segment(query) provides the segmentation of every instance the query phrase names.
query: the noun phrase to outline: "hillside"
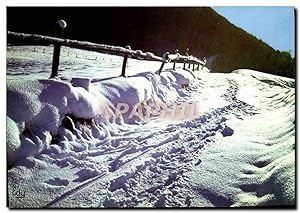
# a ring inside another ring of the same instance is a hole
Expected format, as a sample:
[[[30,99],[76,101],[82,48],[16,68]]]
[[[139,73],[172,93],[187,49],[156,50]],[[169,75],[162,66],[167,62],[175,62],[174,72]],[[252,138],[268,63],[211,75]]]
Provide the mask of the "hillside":
[[[66,20],[68,24],[65,34],[65,37],[81,40],[86,40],[94,42],[124,46],[129,45],[135,49],[141,49],[147,51],[152,51],[160,56],[167,51],[174,51],[178,48],[182,54],[187,47],[190,49],[190,53],[200,57],[208,57],[213,56],[215,59],[212,65],[212,72],[230,72],[235,69],[247,68],[288,77],[295,77],[295,62],[287,52],[276,51],[267,44],[230,23],[223,17],[217,14],[213,9],[206,7],[177,8],[173,7],[155,8],[126,8],[122,7],[110,8],[101,7],[70,8],[7,8],[8,25],[7,29],[13,31],[28,33],[36,33],[52,35],[55,21],[61,18]]]

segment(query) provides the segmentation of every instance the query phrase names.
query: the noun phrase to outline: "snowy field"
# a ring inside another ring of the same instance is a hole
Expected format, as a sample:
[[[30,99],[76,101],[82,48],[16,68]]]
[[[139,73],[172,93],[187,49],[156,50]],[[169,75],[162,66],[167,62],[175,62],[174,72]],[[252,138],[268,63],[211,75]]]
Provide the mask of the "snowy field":
[[[295,83],[293,79],[285,78],[250,70],[236,70],[229,74],[211,73],[205,68],[199,71],[187,71],[182,69],[182,64],[177,64],[176,71],[172,70],[173,64],[166,65],[161,75],[156,74],[161,63],[134,60],[130,59],[126,71],[127,78],[120,77],[123,58],[119,57],[65,48],[62,49],[59,75],[60,79],[49,79],[52,60],[52,47],[7,47],[7,132],[8,172],[8,196],[10,208],[50,208],[91,207],[95,208],[120,207],[229,207],[295,205]]]

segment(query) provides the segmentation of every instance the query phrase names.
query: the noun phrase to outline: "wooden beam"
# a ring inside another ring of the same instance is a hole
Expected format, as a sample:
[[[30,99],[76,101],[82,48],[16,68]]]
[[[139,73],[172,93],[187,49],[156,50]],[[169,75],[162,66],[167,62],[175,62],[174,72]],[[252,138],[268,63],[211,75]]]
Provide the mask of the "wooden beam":
[[[58,72],[59,64],[60,53],[61,45],[57,44],[54,45],[53,55],[52,66],[52,70],[50,78],[53,78],[58,76]],[[60,20],[56,22],[56,29],[55,33],[57,37],[62,38],[63,38],[63,33],[64,29],[67,25],[65,21],[64,20]]]
[[[158,61],[163,61],[162,57],[157,56],[152,53],[146,52],[146,53],[139,50],[130,50],[123,47],[101,44],[92,43],[92,42],[72,40],[53,37],[34,34],[27,34],[8,31],[7,36],[7,42],[11,44],[18,43],[27,44],[31,44],[58,45],[85,50],[114,55],[123,56],[127,55],[131,58],[143,60]]]

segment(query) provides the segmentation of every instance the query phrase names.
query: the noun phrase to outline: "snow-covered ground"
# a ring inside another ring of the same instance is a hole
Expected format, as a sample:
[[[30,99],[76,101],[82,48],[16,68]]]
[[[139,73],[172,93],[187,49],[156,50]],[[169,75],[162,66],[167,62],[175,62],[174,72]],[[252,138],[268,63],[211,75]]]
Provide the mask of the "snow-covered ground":
[[[51,47],[22,47],[7,48],[7,105],[8,183],[9,208],[18,208],[47,207],[52,208],[63,207],[227,207],[273,205],[295,205],[295,80],[249,70],[237,70],[229,74],[208,73],[206,68],[199,71],[186,71],[182,69],[182,64],[178,64],[175,71],[171,69],[173,64],[167,65],[160,76],[156,73],[161,63],[129,60],[127,78],[119,77],[123,58],[113,56],[63,48],[59,74],[61,79],[49,79],[52,60]]]

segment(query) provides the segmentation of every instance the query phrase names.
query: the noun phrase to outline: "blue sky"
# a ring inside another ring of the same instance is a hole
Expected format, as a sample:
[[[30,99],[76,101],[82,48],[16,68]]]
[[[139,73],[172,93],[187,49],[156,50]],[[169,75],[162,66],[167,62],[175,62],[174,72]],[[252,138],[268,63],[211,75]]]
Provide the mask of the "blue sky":
[[[292,7],[229,7],[212,7],[216,12],[223,16],[229,21],[235,25],[241,28],[267,43],[272,47],[277,50],[284,51],[290,51],[293,58],[295,54],[294,40],[295,36],[294,8]]]

